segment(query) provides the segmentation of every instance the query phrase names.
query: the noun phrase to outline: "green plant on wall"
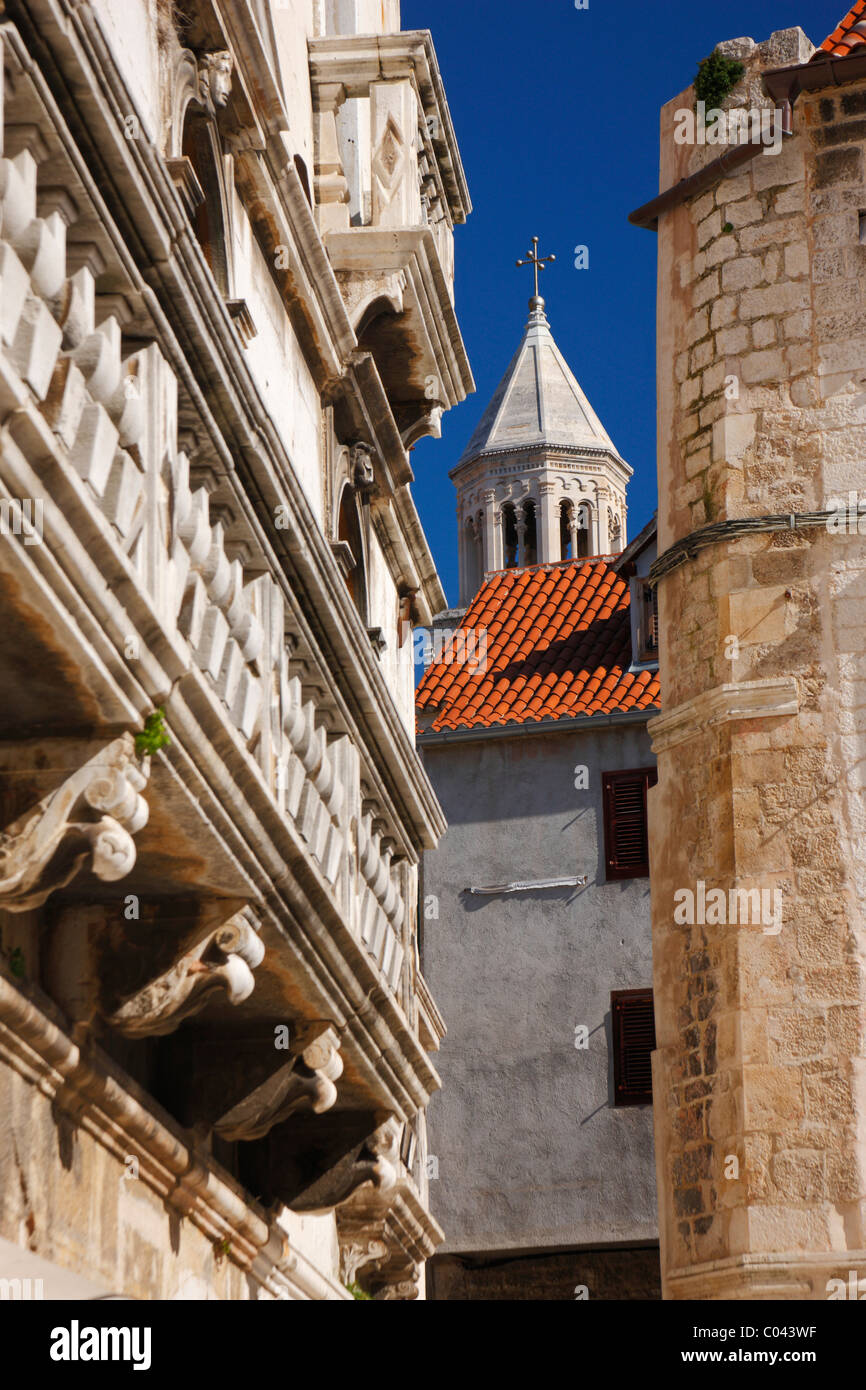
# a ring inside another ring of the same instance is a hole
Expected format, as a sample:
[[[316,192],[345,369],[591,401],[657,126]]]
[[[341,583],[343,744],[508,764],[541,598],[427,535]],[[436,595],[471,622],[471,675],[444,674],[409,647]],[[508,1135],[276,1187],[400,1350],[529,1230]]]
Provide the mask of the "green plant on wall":
[[[707,112],[720,108],[722,103],[745,74],[745,66],[738,61],[726,58],[717,49],[710,56],[701,61],[694,84],[696,99],[705,103]]]
[[[170,741],[164,726],[165,710],[161,707],[151,713],[145,721],[143,729],[136,734],[135,741],[136,753],[140,756],[147,756],[155,754],[161,749],[169,745]]]
[[[371,1296],[363,1290],[363,1289],[358,1283],[355,1282],[346,1284],[346,1287],[356,1301],[372,1301]]]

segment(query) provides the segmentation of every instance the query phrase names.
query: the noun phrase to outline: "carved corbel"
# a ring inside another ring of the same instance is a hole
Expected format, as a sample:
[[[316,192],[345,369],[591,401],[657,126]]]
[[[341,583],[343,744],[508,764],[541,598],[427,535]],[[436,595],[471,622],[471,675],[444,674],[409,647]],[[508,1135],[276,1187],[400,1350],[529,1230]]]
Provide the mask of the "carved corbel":
[[[341,1245],[340,1267],[343,1282],[348,1285],[356,1282],[359,1269],[372,1262],[378,1263],[388,1258],[388,1246],[383,1240],[375,1238],[364,1238],[360,1236]]]
[[[136,851],[132,836],[146,824],[150,810],[141,794],[149,775],[149,759],[137,760],[132,734],[125,734],[95,755],[59,787],[0,834],[0,907],[8,911],[22,912],[42,905],[51,893],[68,885],[86,865],[101,880],[112,883],[126,876],[135,865]]]
[[[191,951],[184,954],[176,964],[123,1003],[106,1021],[114,1029],[129,1037],[160,1036],[173,1032],[181,1022],[203,1008],[216,991],[224,991],[230,1003],[237,1005],[251,995],[254,985],[253,971],[264,958],[264,946],[257,932],[258,923],[249,909],[242,909],[216,930],[211,932]]]
[[[400,1159],[400,1140],[402,1125],[390,1115],[371,1135],[338,1162],[300,1197],[290,1204],[295,1211],[319,1212],[331,1210],[348,1201],[364,1184],[370,1184],[377,1193],[386,1194],[395,1189],[402,1174]]]
[[[214,109],[224,108],[228,102],[231,91],[232,81],[233,59],[229,50],[208,52],[201,57],[198,68],[200,89],[203,97],[207,98]]]
[[[350,446],[349,455],[349,461],[353,486],[358,490],[363,492],[372,488],[374,484],[374,466],[373,462],[374,450],[370,445],[362,441],[358,441]]]
[[[290,1117],[297,1109],[308,1108],[321,1115],[335,1104],[337,1097],[336,1080],[342,1075],[343,1063],[339,1051],[340,1037],[334,1028],[328,1028],[313,1039],[290,1061],[235,1105],[213,1125],[216,1134],[229,1141],[249,1141],[264,1137],[274,1126]]]
[[[412,1301],[418,1299],[421,1268],[416,1265],[410,1265],[398,1271],[389,1271],[373,1284],[374,1290],[372,1295],[373,1301]]]
[[[415,401],[399,407],[395,412],[402,442],[406,449],[412,448],[424,435],[441,439],[444,408],[438,400]]]

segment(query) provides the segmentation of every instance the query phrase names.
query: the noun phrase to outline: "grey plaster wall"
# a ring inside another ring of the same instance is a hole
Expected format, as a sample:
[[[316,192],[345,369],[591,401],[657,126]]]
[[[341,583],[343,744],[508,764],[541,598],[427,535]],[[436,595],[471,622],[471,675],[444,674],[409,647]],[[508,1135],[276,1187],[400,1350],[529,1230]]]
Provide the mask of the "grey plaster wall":
[[[436,1062],[444,1083],[428,1110],[429,1153],[439,1164],[430,1187],[432,1211],[447,1232],[444,1252],[504,1250],[651,1240],[657,1236],[651,1107],[614,1108],[610,1036],[610,991],[652,985],[649,879],[605,884],[601,773],[655,765],[645,726],[423,746],[423,758],[450,824],[440,848],[424,857],[423,970],[449,1029]],[[588,874],[588,886],[482,898],[468,895],[467,887]],[[575,1048],[575,1027],[584,1023],[591,1032],[587,1051]],[[589,790],[575,789],[575,767],[589,768]]]

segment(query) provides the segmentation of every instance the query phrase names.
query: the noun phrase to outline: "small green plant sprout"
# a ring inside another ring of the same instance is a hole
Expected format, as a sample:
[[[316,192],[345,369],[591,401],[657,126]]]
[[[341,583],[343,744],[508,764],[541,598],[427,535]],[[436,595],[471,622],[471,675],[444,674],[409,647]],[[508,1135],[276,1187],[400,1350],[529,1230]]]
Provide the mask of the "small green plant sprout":
[[[722,103],[745,74],[745,66],[740,62],[724,57],[717,49],[710,56],[701,61],[694,84],[696,97],[696,101],[703,101],[707,112],[719,109]]]
[[[147,716],[142,730],[135,735],[135,746],[136,752],[140,757],[153,755],[170,744],[170,740],[165,729],[165,713],[164,708],[160,707]]]
[[[229,1238],[225,1237],[215,1245],[216,1255],[216,1260],[217,1264],[221,1263],[231,1252],[231,1243]]]
[[[362,1287],[356,1282],[346,1284],[347,1289],[356,1301],[372,1301],[371,1295],[364,1291]]]
[[[25,962],[23,952],[20,947],[16,947],[10,952],[9,959],[9,965],[11,973],[17,978],[23,978],[25,974]]]
[[[723,227],[723,233],[728,234],[732,233],[734,230],[733,224],[730,222],[726,222]]]

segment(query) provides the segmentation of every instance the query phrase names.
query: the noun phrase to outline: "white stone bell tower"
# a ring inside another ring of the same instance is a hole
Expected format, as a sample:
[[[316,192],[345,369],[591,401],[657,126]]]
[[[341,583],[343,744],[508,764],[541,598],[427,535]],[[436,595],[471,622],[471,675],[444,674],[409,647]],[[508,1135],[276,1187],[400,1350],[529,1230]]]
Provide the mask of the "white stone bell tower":
[[[553,563],[568,559],[620,553],[627,544],[626,488],[633,471],[622,459],[554,341],[545,312],[545,301],[537,293],[538,272],[545,264],[537,257],[537,238],[526,262],[536,267],[536,295],[529,301],[530,315],[520,346],[462,457],[450,475],[457,489],[460,544],[460,606],[474,599],[485,573],[499,569]]]

